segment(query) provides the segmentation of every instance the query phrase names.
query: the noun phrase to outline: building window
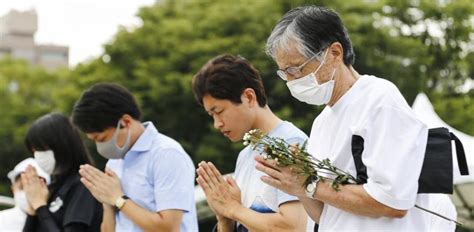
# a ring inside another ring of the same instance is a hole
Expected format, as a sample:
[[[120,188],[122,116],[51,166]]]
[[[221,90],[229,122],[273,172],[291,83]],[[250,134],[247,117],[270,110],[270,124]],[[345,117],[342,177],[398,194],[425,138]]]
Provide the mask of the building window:
[[[44,61],[65,62],[66,60],[67,62],[67,54],[63,52],[45,51],[44,50],[41,54],[41,60]]]
[[[34,62],[35,55],[33,50],[27,49],[13,49],[11,55],[14,57],[20,59],[24,59],[30,62]]]

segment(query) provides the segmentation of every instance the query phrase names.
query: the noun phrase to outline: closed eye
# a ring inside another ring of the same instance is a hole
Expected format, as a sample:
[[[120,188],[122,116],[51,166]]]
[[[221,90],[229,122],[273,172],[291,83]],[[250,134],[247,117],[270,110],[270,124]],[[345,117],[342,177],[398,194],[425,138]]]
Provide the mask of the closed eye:
[[[98,143],[99,142],[106,142],[107,140],[107,136],[103,136],[99,138],[97,138]]]
[[[218,107],[212,107],[211,109],[207,111],[208,115],[212,117],[215,115],[219,115],[225,110],[223,109],[215,109]]]

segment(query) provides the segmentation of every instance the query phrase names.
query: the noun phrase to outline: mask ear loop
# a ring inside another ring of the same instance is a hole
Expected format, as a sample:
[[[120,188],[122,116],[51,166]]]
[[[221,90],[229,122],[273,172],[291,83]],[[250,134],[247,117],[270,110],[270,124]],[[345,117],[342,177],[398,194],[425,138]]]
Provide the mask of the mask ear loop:
[[[325,64],[328,51],[330,50],[328,48],[325,53],[324,57],[320,64],[316,70],[312,72],[314,74],[318,72],[321,67]]]
[[[112,141],[116,141],[114,143],[115,146],[119,147],[119,145],[117,143],[118,138],[120,131],[120,129],[125,128],[122,125],[122,119],[119,119],[119,120],[117,124],[116,130],[112,138],[111,137]]]
[[[121,147],[117,144],[118,136],[119,132],[117,132],[121,129],[125,128],[125,125],[122,125],[123,121],[122,119],[119,119],[117,127],[117,131],[116,136],[115,135],[112,139],[114,139],[115,136],[115,140],[115,142],[116,140],[115,145],[121,149],[123,149],[124,148],[126,144],[125,144]],[[131,128],[129,127],[127,132],[127,136],[125,141],[129,140],[131,136]]]
[[[122,119],[119,119],[117,127],[117,129],[121,129],[125,128],[125,124]]]
[[[329,47],[325,52],[324,57],[317,69],[311,73],[314,75],[314,81],[315,81],[317,85],[322,85],[320,84],[319,84],[317,79],[316,74],[325,63],[326,61],[327,53],[328,55]]]
[[[335,79],[335,75],[336,69],[335,67],[332,74],[332,76],[331,80],[334,80]]]

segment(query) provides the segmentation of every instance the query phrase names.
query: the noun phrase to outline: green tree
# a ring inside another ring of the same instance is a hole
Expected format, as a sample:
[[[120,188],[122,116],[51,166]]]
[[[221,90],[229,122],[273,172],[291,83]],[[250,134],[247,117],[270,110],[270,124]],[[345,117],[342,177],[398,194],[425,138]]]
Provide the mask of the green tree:
[[[52,97],[52,91],[57,88],[61,87],[56,76],[47,72],[42,68],[30,65],[24,61],[15,60],[8,57],[0,60],[0,108],[1,112],[0,123],[0,144],[1,150],[0,157],[2,161],[0,164],[0,179],[4,183],[9,183],[6,177],[8,171],[12,169],[16,163],[29,156],[23,142],[28,127],[35,118],[52,111],[58,111],[59,109],[55,107],[55,101]],[[0,190],[0,194],[7,194],[9,191],[5,184]]]
[[[274,1],[267,0],[253,1],[240,1],[223,0],[219,1],[166,1],[141,9],[138,15],[143,22],[143,26],[133,29],[122,28],[111,43],[105,46],[105,59],[97,59],[92,66],[106,66],[98,69],[101,77],[94,80],[113,80],[121,82],[137,94],[144,108],[144,118],[156,122],[160,130],[178,139],[193,156],[195,161],[206,159],[214,160],[226,171],[232,171],[233,159],[222,158],[236,153],[242,146],[230,143],[212,129],[211,120],[193,100],[190,88],[191,76],[211,57],[224,53],[241,54],[252,62],[261,72],[269,98],[269,104],[278,115],[293,122],[308,132],[314,118],[321,109],[301,103],[291,97],[283,82],[275,74],[276,66],[263,52],[266,39],[281,15],[293,7],[310,3],[329,6],[340,14],[349,30],[357,56],[355,67],[362,73],[373,74],[390,80],[398,86],[407,99],[411,103],[418,92],[425,91],[432,95],[438,92],[454,93],[453,88],[473,76],[467,71],[470,67],[462,57],[464,41],[468,41],[473,26],[465,23],[474,10],[469,1],[397,1],[393,0],[377,1]],[[441,35],[430,32],[426,24],[441,30]],[[473,56],[469,52],[463,56]]]
[[[472,91],[466,94],[459,91],[459,87],[474,76],[473,29],[472,17],[474,10],[470,0],[412,0],[408,1],[388,0],[356,0],[352,1],[334,0],[330,1],[278,0],[239,1],[227,0],[212,1],[166,0],[141,9],[137,14],[143,24],[135,28],[121,28],[109,44],[104,45],[104,54],[91,61],[78,65],[71,70],[61,70],[51,73],[40,68],[7,58],[0,61],[0,141],[1,149],[0,180],[6,183],[5,173],[27,154],[22,141],[28,125],[40,115],[53,111],[60,111],[68,114],[82,91],[97,82],[110,81],[121,83],[133,92],[142,106],[144,114],[143,119],[153,121],[160,131],[180,141],[196,163],[202,160],[214,161],[225,173],[233,171],[237,153],[243,146],[239,143],[232,143],[212,128],[212,120],[194,100],[191,89],[191,77],[208,59],[223,53],[239,54],[245,57],[259,69],[264,81],[271,108],[280,116],[308,132],[314,119],[322,108],[309,106],[294,99],[283,82],[274,74],[277,67],[263,52],[266,39],[281,16],[288,10],[301,5],[314,4],[330,7],[340,14],[350,34],[356,54],[355,68],[362,74],[371,74],[391,80],[398,86],[410,104],[419,91],[427,92],[441,117],[456,128],[474,135]],[[95,153],[95,146],[89,142],[90,151]],[[105,160],[98,159],[101,167]]]

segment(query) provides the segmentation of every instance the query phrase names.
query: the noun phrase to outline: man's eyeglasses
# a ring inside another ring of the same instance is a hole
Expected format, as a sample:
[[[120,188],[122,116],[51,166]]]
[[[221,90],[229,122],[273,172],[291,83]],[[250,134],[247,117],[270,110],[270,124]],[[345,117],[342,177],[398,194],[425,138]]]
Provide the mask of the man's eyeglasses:
[[[301,71],[306,64],[307,64],[313,59],[317,57],[322,53],[320,52],[319,52],[307,60],[302,64],[299,66],[294,66],[288,67],[282,70],[282,69],[277,70],[276,72],[279,77],[285,81],[288,81],[287,74],[292,75],[292,76],[297,78],[301,77]]]

